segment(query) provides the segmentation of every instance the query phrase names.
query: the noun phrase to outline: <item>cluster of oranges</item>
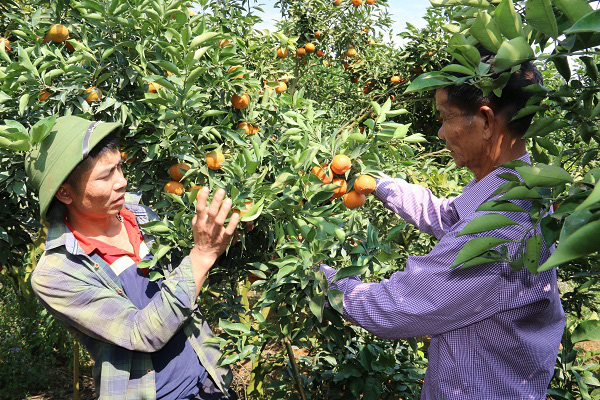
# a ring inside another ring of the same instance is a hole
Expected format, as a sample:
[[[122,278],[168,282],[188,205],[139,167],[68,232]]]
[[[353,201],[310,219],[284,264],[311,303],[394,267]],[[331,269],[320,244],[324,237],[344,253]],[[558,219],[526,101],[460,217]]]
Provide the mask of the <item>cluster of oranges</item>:
[[[350,170],[352,164],[349,157],[342,154],[337,154],[333,159],[327,171],[327,164],[323,164],[319,167],[317,166],[313,167],[311,173],[315,175],[325,184],[333,184],[339,186],[333,190],[331,199],[342,197],[345,206],[350,209],[354,209],[363,205],[366,201],[366,194],[372,193],[376,187],[376,181],[371,175],[361,175],[354,181],[353,190],[347,192],[347,181],[342,177],[334,177],[334,174],[339,175],[343,175]]]

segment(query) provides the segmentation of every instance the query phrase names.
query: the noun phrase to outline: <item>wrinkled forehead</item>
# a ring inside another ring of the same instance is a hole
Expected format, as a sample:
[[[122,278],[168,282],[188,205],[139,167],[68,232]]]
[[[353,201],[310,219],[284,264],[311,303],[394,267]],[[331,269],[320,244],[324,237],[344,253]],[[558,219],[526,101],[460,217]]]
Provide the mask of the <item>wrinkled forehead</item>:
[[[448,102],[448,93],[446,89],[447,88],[438,88],[435,92],[435,105],[436,109],[438,112],[443,111],[447,111],[450,106],[451,106]]]
[[[90,172],[95,175],[111,169],[118,165],[118,164],[122,163],[122,158],[120,152],[117,150],[109,150],[104,152],[94,159],[90,165]]]

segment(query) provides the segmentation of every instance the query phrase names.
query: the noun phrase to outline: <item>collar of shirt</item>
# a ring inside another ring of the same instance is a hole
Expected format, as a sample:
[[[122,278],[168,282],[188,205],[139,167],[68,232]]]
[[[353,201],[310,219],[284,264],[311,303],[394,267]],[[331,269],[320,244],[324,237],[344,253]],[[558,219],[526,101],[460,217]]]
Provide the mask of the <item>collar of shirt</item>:
[[[508,168],[499,167],[480,180],[473,179],[463,190],[462,194],[454,199],[452,204],[460,219],[462,219],[471,214],[482,204],[493,196],[494,192],[498,189],[499,186],[507,181],[497,175],[507,172],[516,174],[516,171]],[[530,156],[528,152],[516,159],[531,164]]]
[[[136,262],[140,261],[139,253],[140,245],[143,241],[142,236],[133,213],[126,208],[122,208],[119,214],[122,216],[123,222],[128,235],[129,240],[133,247],[134,252],[132,253],[99,240],[90,238],[75,230],[68,221],[65,213],[64,222],[78,242],[82,250],[88,255],[95,252],[101,256],[106,262],[108,257],[128,256]]]
[[[46,239],[45,250],[50,251],[64,245],[68,253],[75,255],[86,255],[87,253],[82,249],[77,240],[69,228],[64,222],[64,213],[66,209],[63,203],[58,203],[55,207],[51,208],[48,213],[48,231]],[[125,202],[124,207],[132,212],[138,218],[142,218],[143,221],[147,221],[149,217],[145,208],[139,205],[140,197],[140,193],[128,192],[125,196]]]

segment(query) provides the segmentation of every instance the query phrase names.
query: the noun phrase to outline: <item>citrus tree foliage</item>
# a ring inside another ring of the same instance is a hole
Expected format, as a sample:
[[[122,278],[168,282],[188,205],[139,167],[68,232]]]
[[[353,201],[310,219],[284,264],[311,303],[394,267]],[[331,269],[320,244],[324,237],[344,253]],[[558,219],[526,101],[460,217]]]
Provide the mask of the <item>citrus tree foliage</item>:
[[[254,30],[260,19],[247,1],[112,0],[30,1],[8,4],[2,18],[2,33],[9,41],[0,41],[0,113],[5,124],[0,127],[0,182],[3,207],[0,212],[0,262],[18,292],[29,298],[27,278],[43,245],[44,228],[36,222],[36,197],[28,188],[22,165],[26,152],[47,135],[53,116],[75,114],[91,119],[121,122],[129,190],[141,191],[143,202],[155,208],[164,219],[144,227],[157,237],[150,266],[153,280],[159,277],[166,262],[176,265],[192,246],[190,223],[199,186],[224,187],[245,222],[253,222],[214,267],[201,295],[201,305],[217,330],[225,355],[223,363],[250,370],[244,389],[257,398],[417,398],[425,364],[421,340],[386,342],[343,322],[341,293],[330,289],[316,266],[324,261],[340,269],[339,275],[362,275],[365,280],[378,280],[403,267],[407,254],[425,254],[435,243],[389,214],[369,195],[363,208],[348,209],[341,198],[330,199],[339,187],[326,179],[333,156],[345,153],[353,162],[350,170],[341,175],[350,191],[357,176],[383,170],[429,187],[441,195],[456,195],[469,179],[439,153],[430,89],[463,79],[479,84],[484,90],[501,90],[501,82],[475,60],[475,41],[495,25],[488,22],[500,8],[495,39],[506,73],[524,59],[533,58],[533,40],[541,52],[554,31],[538,30],[540,22],[529,24],[525,4],[445,1],[433,5],[451,7],[427,12],[428,27],[420,31],[411,26],[403,35],[407,45],[397,50],[382,33],[392,24],[384,1],[277,1],[283,17],[275,32]],[[597,97],[592,89],[597,79],[580,72],[594,63],[578,57],[581,63],[566,83],[555,78],[556,87],[534,87],[536,103],[524,110],[541,114],[529,132],[538,166],[513,165],[524,178],[522,182],[508,177],[505,200],[525,197],[535,201],[531,216],[549,243],[560,238],[555,262],[566,263],[565,276],[580,285],[572,293],[573,310],[594,306],[579,293],[594,286],[597,277],[592,269],[597,242],[590,241],[598,220],[595,159],[597,133],[591,128],[574,134],[571,126],[595,127]],[[573,343],[593,336],[593,324],[581,326],[557,365],[557,394],[587,393],[584,385],[593,384],[592,371],[572,365]],[[477,254],[467,245],[464,262],[502,256],[501,250],[488,248]],[[574,49],[556,46],[561,56],[574,58],[585,50],[594,61],[592,47]],[[67,40],[53,40],[49,35],[56,23],[68,28]],[[542,235],[524,239],[524,255],[541,245]],[[479,221],[467,228],[484,231],[506,221]],[[513,203],[502,201],[486,205],[492,212]],[[594,34],[572,33],[573,41],[590,39]],[[521,263],[535,273],[533,260],[523,257]],[[546,212],[557,202],[562,206],[550,217]],[[464,77],[447,74],[449,68],[460,69]],[[452,56],[461,66],[444,67]],[[310,171],[323,165],[325,170],[320,177]],[[561,22],[561,7],[551,8]],[[559,24],[561,34],[574,25]],[[540,62],[558,57],[541,54]],[[181,170],[171,168],[175,163],[186,164]],[[420,154],[424,147],[434,155]]]

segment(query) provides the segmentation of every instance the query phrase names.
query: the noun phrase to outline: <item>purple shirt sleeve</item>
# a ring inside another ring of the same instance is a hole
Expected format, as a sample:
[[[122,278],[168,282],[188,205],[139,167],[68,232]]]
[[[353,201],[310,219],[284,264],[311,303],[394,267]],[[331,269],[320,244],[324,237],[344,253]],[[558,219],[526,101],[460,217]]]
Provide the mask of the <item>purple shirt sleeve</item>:
[[[456,256],[457,252],[468,242],[468,237],[449,237],[455,235],[446,235],[427,256],[410,256],[404,271],[394,273],[390,278],[376,283],[364,283],[356,276],[341,279],[332,283],[337,270],[322,264],[321,269],[325,274],[331,289],[341,290],[344,295],[344,317],[380,337],[388,339],[396,339],[427,335],[435,335],[469,325],[487,318],[499,311],[501,280],[500,264],[489,264],[482,268],[477,267],[452,270],[448,267]]]
[[[434,196],[430,190],[419,185],[409,183],[402,179],[389,177],[385,175],[377,180],[375,196],[382,201],[385,207],[391,210],[408,222],[412,224],[425,233],[432,235],[439,239],[445,235],[450,227],[458,221],[458,215],[452,206],[454,198],[447,199]]]

